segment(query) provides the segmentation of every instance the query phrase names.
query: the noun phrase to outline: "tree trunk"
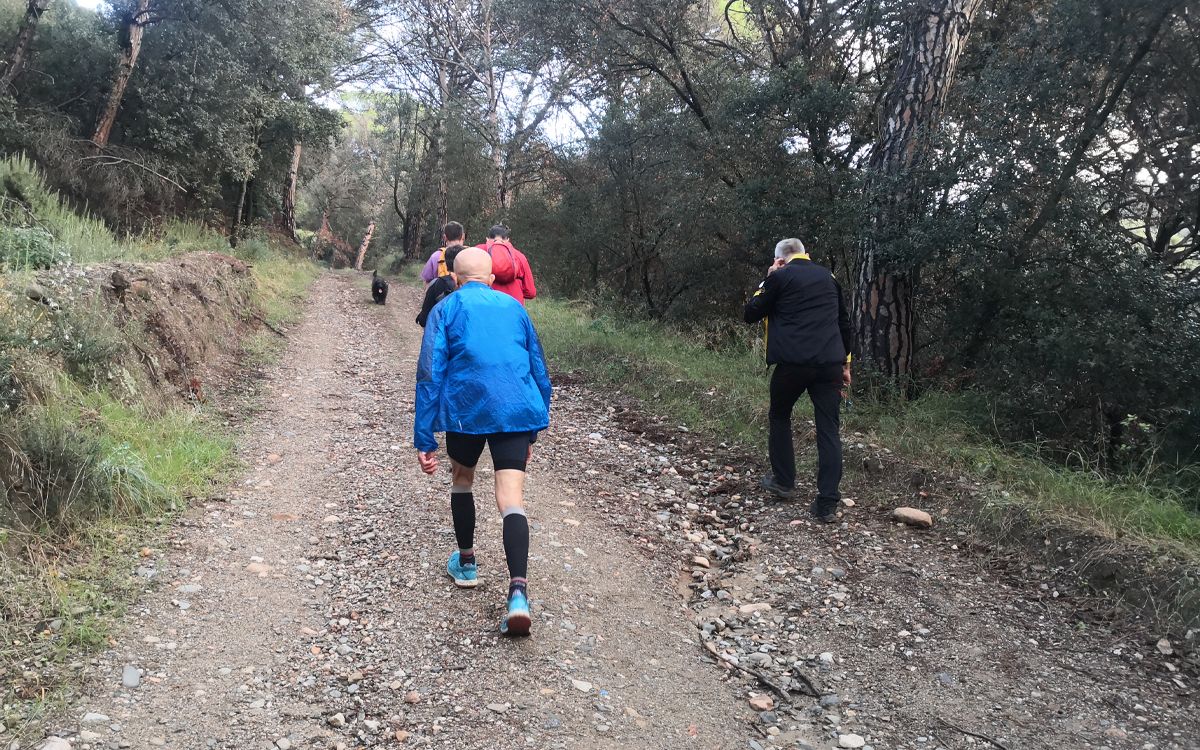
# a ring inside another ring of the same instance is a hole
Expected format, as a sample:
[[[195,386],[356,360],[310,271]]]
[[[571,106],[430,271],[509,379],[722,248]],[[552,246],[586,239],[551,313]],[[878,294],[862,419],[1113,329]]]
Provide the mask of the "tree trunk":
[[[7,68],[0,78],[0,91],[7,91],[19,76],[23,70],[27,61],[38,24],[42,15],[50,4],[50,0],[29,0],[27,7],[18,32],[14,49]]]
[[[293,241],[298,242],[297,232],[296,203],[298,176],[303,150],[302,142],[298,138],[294,145],[292,160],[287,177],[287,186],[282,207],[282,213],[279,223]]]
[[[436,232],[440,234],[448,220],[448,180],[446,172],[446,153],[447,127],[450,91],[449,90],[449,73],[444,62],[438,62],[439,93],[440,98],[436,124],[435,163],[435,172],[437,183],[435,210],[437,223]]]
[[[229,241],[231,247],[236,248],[239,242],[244,213],[244,209],[249,186],[249,179],[248,177],[243,180],[241,190],[236,209],[234,222],[231,231]]]
[[[914,173],[922,164],[929,148],[929,134],[938,122],[980,0],[930,0],[907,32],[895,78],[884,101],[882,130],[870,156],[867,190],[871,200],[869,221],[859,249],[855,296],[856,350],[861,358],[891,380],[904,381],[912,371],[915,333],[913,299],[919,274],[917,262],[898,257],[893,245],[903,238],[912,220],[923,212],[921,184]]]
[[[486,68],[485,72],[487,93],[487,126],[491,148],[495,209],[493,218],[498,221],[503,221],[508,207],[504,163],[504,152],[499,113],[499,102],[501,94],[496,76],[494,50],[494,21],[492,0],[482,0],[481,4],[483,13],[482,24],[482,42]]]
[[[375,222],[372,221],[369,225],[368,229],[359,247],[354,267],[355,271],[361,271],[366,254],[376,226]]]
[[[125,92],[140,53],[145,27],[149,20],[149,10],[150,0],[139,0],[137,10],[127,18],[125,30],[127,40],[124,45],[114,82],[105,108],[98,122],[92,141],[99,147],[106,146]]]

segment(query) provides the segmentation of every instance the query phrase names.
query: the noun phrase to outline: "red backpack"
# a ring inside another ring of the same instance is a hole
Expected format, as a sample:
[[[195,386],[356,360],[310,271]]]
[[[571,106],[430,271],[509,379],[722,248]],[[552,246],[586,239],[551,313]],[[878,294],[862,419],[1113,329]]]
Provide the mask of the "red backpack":
[[[520,267],[516,259],[511,244],[501,240],[494,242],[489,242],[482,246],[492,258],[493,267],[492,271],[497,284],[509,284],[518,278]],[[498,248],[503,248],[503,252],[496,252]]]

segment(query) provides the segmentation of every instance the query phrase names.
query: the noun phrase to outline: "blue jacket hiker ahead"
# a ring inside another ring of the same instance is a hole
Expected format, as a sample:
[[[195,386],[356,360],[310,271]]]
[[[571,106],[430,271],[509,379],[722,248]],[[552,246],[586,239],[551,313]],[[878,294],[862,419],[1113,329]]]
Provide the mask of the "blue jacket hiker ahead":
[[[500,631],[508,635],[529,635],[532,620],[527,593],[529,534],[523,495],[526,470],[538,432],[548,427],[552,388],[538,337],[523,305],[510,296],[489,288],[494,281],[490,256],[483,250],[469,247],[458,255],[453,263],[460,288],[436,304],[428,317],[417,372],[414,441],[422,471],[432,475],[438,468],[436,432],[445,432],[452,475],[450,506],[458,549],[451,554],[445,570],[459,588],[473,588],[480,580],[474,545],[475,513],[473,490],[475,468],[485,446],[490,449],[495,477],[497,507],[503,518],[503,542],[509,575],[508,606]]]
[[[439,448],[434,433],[451,432],[479,435],[516,432],[535,433],[548,427],[551,386],[538,336],[523,306],[504,293],[494,291],[480,281],[471,281],[436,305],[429,315],[418,365],[414,446],[425,453]]]

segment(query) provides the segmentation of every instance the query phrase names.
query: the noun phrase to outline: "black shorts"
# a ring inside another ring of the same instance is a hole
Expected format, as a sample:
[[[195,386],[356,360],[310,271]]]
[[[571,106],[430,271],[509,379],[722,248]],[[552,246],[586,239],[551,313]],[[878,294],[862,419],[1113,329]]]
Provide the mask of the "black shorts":
[[[494,470],[514,470],[525,471],[529,447],[534,441],[536,433],[524,432],[481,434],[470,434],[446,432],[446,452],[452,460],[462,466],[473,469],[477,464],[486,443],[490,449]]]

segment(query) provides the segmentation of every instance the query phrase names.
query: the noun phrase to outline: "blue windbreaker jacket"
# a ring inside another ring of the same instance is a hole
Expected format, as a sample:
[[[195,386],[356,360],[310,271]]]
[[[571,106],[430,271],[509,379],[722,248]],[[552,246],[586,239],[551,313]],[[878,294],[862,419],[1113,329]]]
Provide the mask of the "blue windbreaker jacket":
[[[438,303],[428,317],[418,364],[414,430],[414,444],[419,451],[428,452],[438,449],[435,433],[449,431],[469,434],[538,431],[548,428],[551,385],[538,337],[524,306],[508,295],[498,292],[479,282],[470,282]]]

